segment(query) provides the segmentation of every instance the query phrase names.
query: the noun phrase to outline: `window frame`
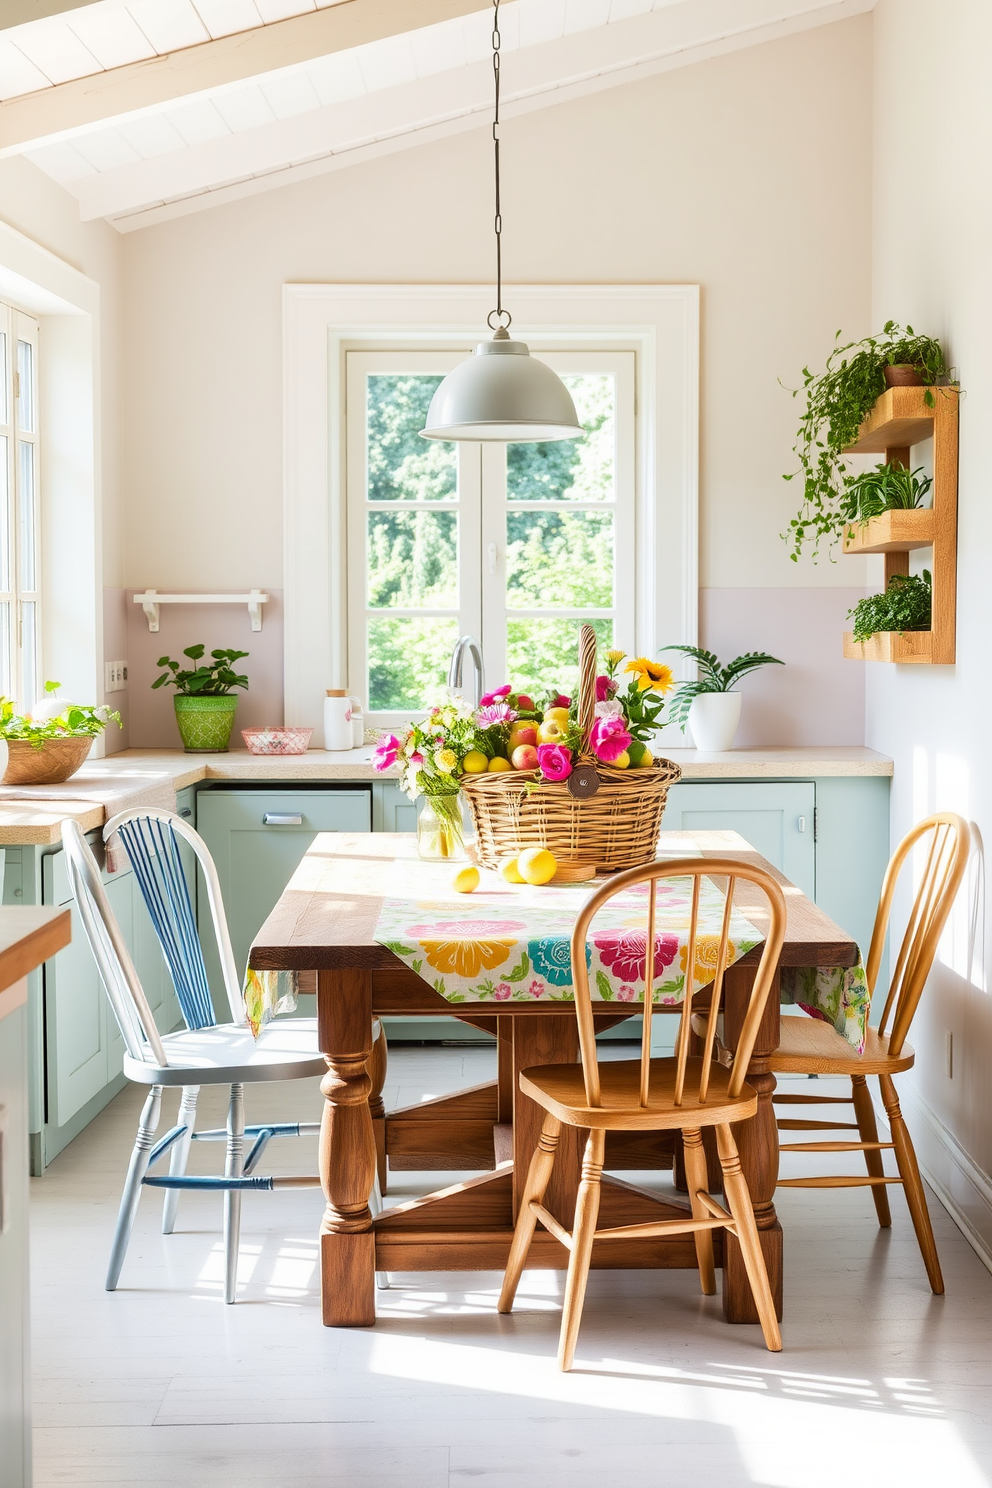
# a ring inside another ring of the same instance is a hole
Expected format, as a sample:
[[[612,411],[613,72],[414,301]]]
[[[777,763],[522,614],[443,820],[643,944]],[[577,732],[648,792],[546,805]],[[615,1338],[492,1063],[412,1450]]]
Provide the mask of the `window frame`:
[[[7,626],[0,625],[0,690],[13,698],[20,712],[28,709],[38,701],[42,687],[42,577],[43,573],[41,493],[40,326],[37,320],[16,307],[0,302],[0,331],[6,338],[6,352],[0,370],[4,385],[0,437],[6,438],[6,511],[0,506],[0,521],[6,526],[7,573],[0,568],[0,587],[6,577],[8,586],[0,588],[0,606],[7,605]],[[31,448],[32,489],[30,513],[22,513],[24,480],[21,449]],[[29,588],[25,582],[25,526],[30,526],[34,583]],[[25,645],[25,609],[33,605],[33,646],[29,649],[33,664],[29,669],[29,650]],[[25,386],[20,353],[22,344],[31,347],[30,384]],[[29,406],[32,412],[31,428],[22,426],[22,411]]]

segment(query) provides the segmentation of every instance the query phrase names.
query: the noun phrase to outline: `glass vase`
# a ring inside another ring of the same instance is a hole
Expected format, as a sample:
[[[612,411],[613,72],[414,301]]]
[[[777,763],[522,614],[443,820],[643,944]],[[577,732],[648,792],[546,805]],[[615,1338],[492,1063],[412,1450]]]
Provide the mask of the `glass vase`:
[[[417,821],[418,852],[421,858],[430,861],[447,861],[465,858],[463,827],[459,794],[448,795],[422,798]]]

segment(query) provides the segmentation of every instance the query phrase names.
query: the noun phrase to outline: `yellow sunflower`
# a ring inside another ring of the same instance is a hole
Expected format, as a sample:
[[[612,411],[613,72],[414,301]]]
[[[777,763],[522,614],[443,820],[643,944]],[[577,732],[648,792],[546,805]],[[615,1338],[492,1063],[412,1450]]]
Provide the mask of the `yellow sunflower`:
[[[429,965],[436,970],[467,978],[475,978],[483,969],[491,970],[505,962],[516,943],[515,938],[506,940],[475,940],[419,941]]]
[[[721,940],[720,935],[710,934],[701,934],[697,936],[695,951],[695,964],[693,974],[693,984],[697,989],[710,984],[715,978]],[[684,973],[687,968],[688,946],[684,945],[680,951],[680,967]],[[728,946],[728,964],[733,961],[734,950],[732,943]]]
[[[653,690],[666,693],[673,687],[674,679],[672,669],[666,665],[654,662],[641,656],[628,662],[624,672],[636,674],[638,691]]]

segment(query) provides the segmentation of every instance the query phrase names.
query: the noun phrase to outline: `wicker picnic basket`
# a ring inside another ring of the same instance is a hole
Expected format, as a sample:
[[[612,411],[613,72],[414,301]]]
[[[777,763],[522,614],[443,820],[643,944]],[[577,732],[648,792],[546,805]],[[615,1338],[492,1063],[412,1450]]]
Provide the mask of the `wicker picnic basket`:
[[[510,772],[462,776],[461,787],[473,815],[477,835],[476,852],[481,865],[495,869],[503,859],[529,846],[546,846],[560,863],[593,868],[598,872],[614,872],[654,860],[668,790],[681,776],[679,767],[667,759],[657,759],[649,769],[617,769],[598,762],[591,753],[582,753],[577,765],[594,767],[600,788],[586,798],[577,798],[565,783],[542,782],[537,790],[527,784],[541,779],[539,772]],[[578,720],[587,738],[594,719],[596,671],[596,640],[592,626],[582,625],[579,644],[580,670]]]

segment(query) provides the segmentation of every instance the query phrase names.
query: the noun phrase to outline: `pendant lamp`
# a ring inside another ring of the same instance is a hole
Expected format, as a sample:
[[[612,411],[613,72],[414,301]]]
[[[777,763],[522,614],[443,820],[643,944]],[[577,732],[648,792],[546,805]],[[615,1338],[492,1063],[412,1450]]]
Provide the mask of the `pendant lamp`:
[[[512,318],[502,303],[500,181],[500,63],[499,0],[494,0],[493,51],[494,96],[495,100],[493,130],[495,179],[496,307],[486,319],[494,334],[492,340],[478,343],[473,356],[458,365],[441,383],[432,398],[422,436],[430,440],[463,441],[541,442],[576,438],[583,432],[572,399],[563,382],[548,365],[530,355],[527,344],[510,338],[508,329]]]

